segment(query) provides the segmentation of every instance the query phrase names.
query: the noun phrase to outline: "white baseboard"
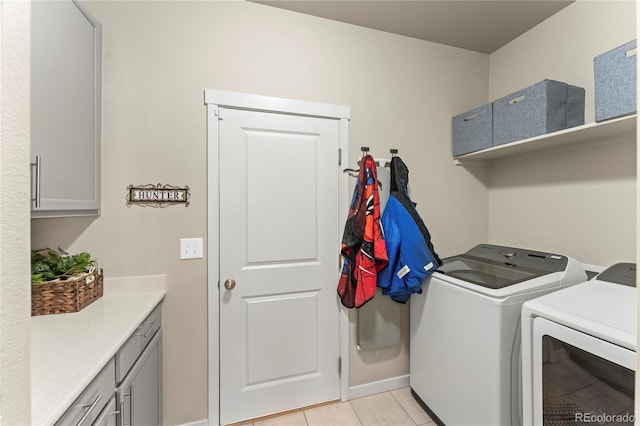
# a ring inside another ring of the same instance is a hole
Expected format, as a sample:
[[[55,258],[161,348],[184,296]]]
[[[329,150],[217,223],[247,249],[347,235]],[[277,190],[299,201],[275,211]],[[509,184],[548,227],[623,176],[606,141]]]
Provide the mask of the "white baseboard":
[[[209,426],[209,423],[207,419],[203,419],[204,420],[194,421],[196,422],[185,423],[178,426]]]
[[[409,374],[395,377],[365,384],[354,386],[348,388],[348,395],[343,395],[341,399],[343,402],[350,400],[368,396],[379,393],[386,392],[406,387],[410,385]],[[207,418],[199,421],[183,424],[178,426],[208,426],[209,424]]]
[[[350,387],[349,387],[347,396],[343,396],[342,400],[345,401],[358,398],[402,388],[409,386],[410,382],[409,379],[409,375],[404,375],[369,383]]]

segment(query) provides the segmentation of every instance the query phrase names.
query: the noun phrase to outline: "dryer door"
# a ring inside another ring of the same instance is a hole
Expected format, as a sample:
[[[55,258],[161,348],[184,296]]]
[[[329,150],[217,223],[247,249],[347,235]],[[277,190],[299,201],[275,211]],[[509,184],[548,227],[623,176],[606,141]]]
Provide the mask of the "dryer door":
[[[539,317],[534,319],[533,332],[533,402],[533,424],[552,424],[564,422],[595,424],[612,423],[634,423],[634,386],[636,366],[636,353],[632,351]]]

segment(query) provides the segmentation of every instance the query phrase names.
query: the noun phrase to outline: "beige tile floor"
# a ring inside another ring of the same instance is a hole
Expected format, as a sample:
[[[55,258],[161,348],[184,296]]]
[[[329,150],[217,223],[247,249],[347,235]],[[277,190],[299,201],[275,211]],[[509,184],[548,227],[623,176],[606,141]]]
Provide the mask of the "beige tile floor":
[[[399,426],[435,425],[430,418],[414,399],[409,387],[356,399],[343,403],[339,402],[269,418],[244,425],[263,426]]]

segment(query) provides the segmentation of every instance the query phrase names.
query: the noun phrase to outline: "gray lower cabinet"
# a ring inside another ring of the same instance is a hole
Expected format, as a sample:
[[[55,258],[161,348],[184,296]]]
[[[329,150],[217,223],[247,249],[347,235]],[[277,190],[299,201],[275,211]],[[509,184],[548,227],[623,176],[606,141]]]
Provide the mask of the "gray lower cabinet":
[[[84,426],[158,426],[162,424],[162,346],[161,305],[158,305],[139,326],[98,375],[57,422],[55,426],[67,426],[71,425]]]
[[[116,390],[117,401],[119,408],[121,421],[120,426],[126,426],[132,425],[141,426],[161,425],[162,421],[162,399],[161,352],[162,332],[160,328],[155,334],[133,366]]]
[[[137,329],[123,345],[116,355],[115,360],[116,401],[120,415],[119,426],[153,426],[162,424],[162,331],[161,304],[152,311]]]

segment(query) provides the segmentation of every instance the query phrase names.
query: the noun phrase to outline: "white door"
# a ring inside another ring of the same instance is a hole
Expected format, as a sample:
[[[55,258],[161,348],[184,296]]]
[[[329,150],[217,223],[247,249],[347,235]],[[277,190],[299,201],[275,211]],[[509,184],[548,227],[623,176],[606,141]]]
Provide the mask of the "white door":
[[[220,291],[220,423],[227,424],[339,398],[340,386],[338,371],[339,341],[339,309],[336,296],[340,234],[338,193],[340,174],[338,163],[340,120],[232,109],[221,109],[219,125]]]

